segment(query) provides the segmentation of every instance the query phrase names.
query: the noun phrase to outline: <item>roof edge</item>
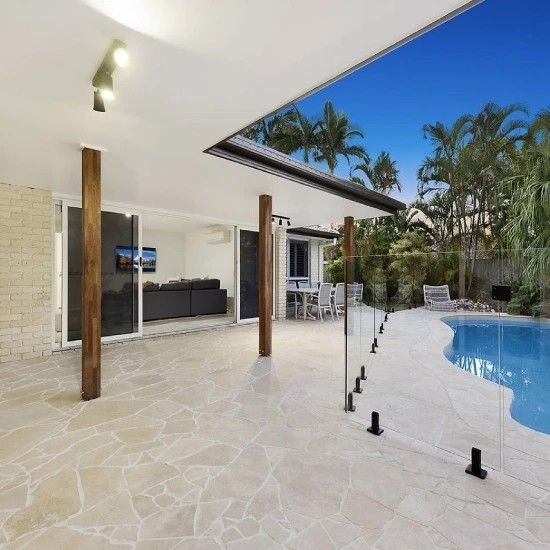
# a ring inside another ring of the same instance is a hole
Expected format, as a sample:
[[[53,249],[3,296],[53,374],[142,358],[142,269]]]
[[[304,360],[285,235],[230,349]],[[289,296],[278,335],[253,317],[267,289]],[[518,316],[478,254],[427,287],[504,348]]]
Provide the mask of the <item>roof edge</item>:
[[[305,236],[324,239],[331,240],[339,238],[340,234],[337,232],[326,231],[307,227],[299,227],[295,228],[291,228],[287,229],[287,234]]]
[[[340,197],[361,204],[380,210],[389,214],[394,214],[406,208],[406,204],[393,198],[371,190],[357,183],[327,173],[304,163],[285,154],[240,136],[234,136],[204,152],[251,167]]]

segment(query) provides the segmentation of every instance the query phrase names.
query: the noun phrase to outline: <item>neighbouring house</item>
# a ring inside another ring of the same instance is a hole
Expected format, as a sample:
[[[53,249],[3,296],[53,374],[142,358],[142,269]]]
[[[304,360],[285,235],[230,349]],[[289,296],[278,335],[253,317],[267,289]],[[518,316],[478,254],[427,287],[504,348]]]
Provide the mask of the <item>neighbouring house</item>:
[[[312,284],[324,282],[325,248],[333,245],[340,235],[338,231],[329,227],[318,226],[290,229],[287,232],[287,247],[286,251],[287,259],[287,281],[306,281]]]

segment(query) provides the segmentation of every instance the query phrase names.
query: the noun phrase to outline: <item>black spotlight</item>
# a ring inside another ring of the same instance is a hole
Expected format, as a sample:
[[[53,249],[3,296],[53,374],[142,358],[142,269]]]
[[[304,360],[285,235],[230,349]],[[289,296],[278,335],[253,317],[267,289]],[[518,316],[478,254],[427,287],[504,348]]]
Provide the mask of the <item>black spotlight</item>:
[[[282,218],[279,218],[279,226],[282,226]]]
[[[94,94],[93,110],[99,112],[105,112],[105,106],[103,98],[100,91],[95,89]]]
[[[105,112],[105,100],[109,101],[114,99],[113,82],[112,75],[117,66],[126,66],[128,62],[128,55],[125,44],[118,39],[113,42],[102,60],[100,65],[92,79],[92,85],[95,89],[94,96],[94,110],[100,112]]]

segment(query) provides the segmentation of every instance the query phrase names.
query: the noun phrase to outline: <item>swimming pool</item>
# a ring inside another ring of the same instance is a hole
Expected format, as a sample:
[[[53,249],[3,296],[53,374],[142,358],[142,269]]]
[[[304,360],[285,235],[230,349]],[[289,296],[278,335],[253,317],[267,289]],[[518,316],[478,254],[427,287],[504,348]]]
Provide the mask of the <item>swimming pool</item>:
[[[444,350],[445,355],[454,365],[475,375],[512,389],[514,395],[510,411],[513,418],[523,425],[543,433],[550,434],[550,322],[526,319],[471,316],[473,317],[450,317],[442,320],[454,331],[452,343]]]

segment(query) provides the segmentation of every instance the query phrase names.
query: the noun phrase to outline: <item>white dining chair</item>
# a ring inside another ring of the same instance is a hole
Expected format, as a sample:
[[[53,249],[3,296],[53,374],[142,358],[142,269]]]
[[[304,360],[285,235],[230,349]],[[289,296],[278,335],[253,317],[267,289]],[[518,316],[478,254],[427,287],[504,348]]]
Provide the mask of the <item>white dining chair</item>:
[[[363,299],[363,283],[360,283],[356,284],[354,301],[355,305],[359,305],[362,303]]]
[[[295,282],[287,282],[286,288],[287,294],[287,305],[294,307],[295,317],[297,320],[298,316],[298,308],[301,304],[299,296],[297,292],[298,288]]]
[[[318,294],[313,296],[309,305],[313,308],[317,308],[317,317],[323,321],[324,321],[323,312],[329,311],[333,320],[334,318],[331,300],[332,283],[321,283],[320,285]]]
[[[333,308],[337,318],[339,321],[339,314],[344,313],[345,301],[345,283],[337,283],[334,291],[332,294]]]

